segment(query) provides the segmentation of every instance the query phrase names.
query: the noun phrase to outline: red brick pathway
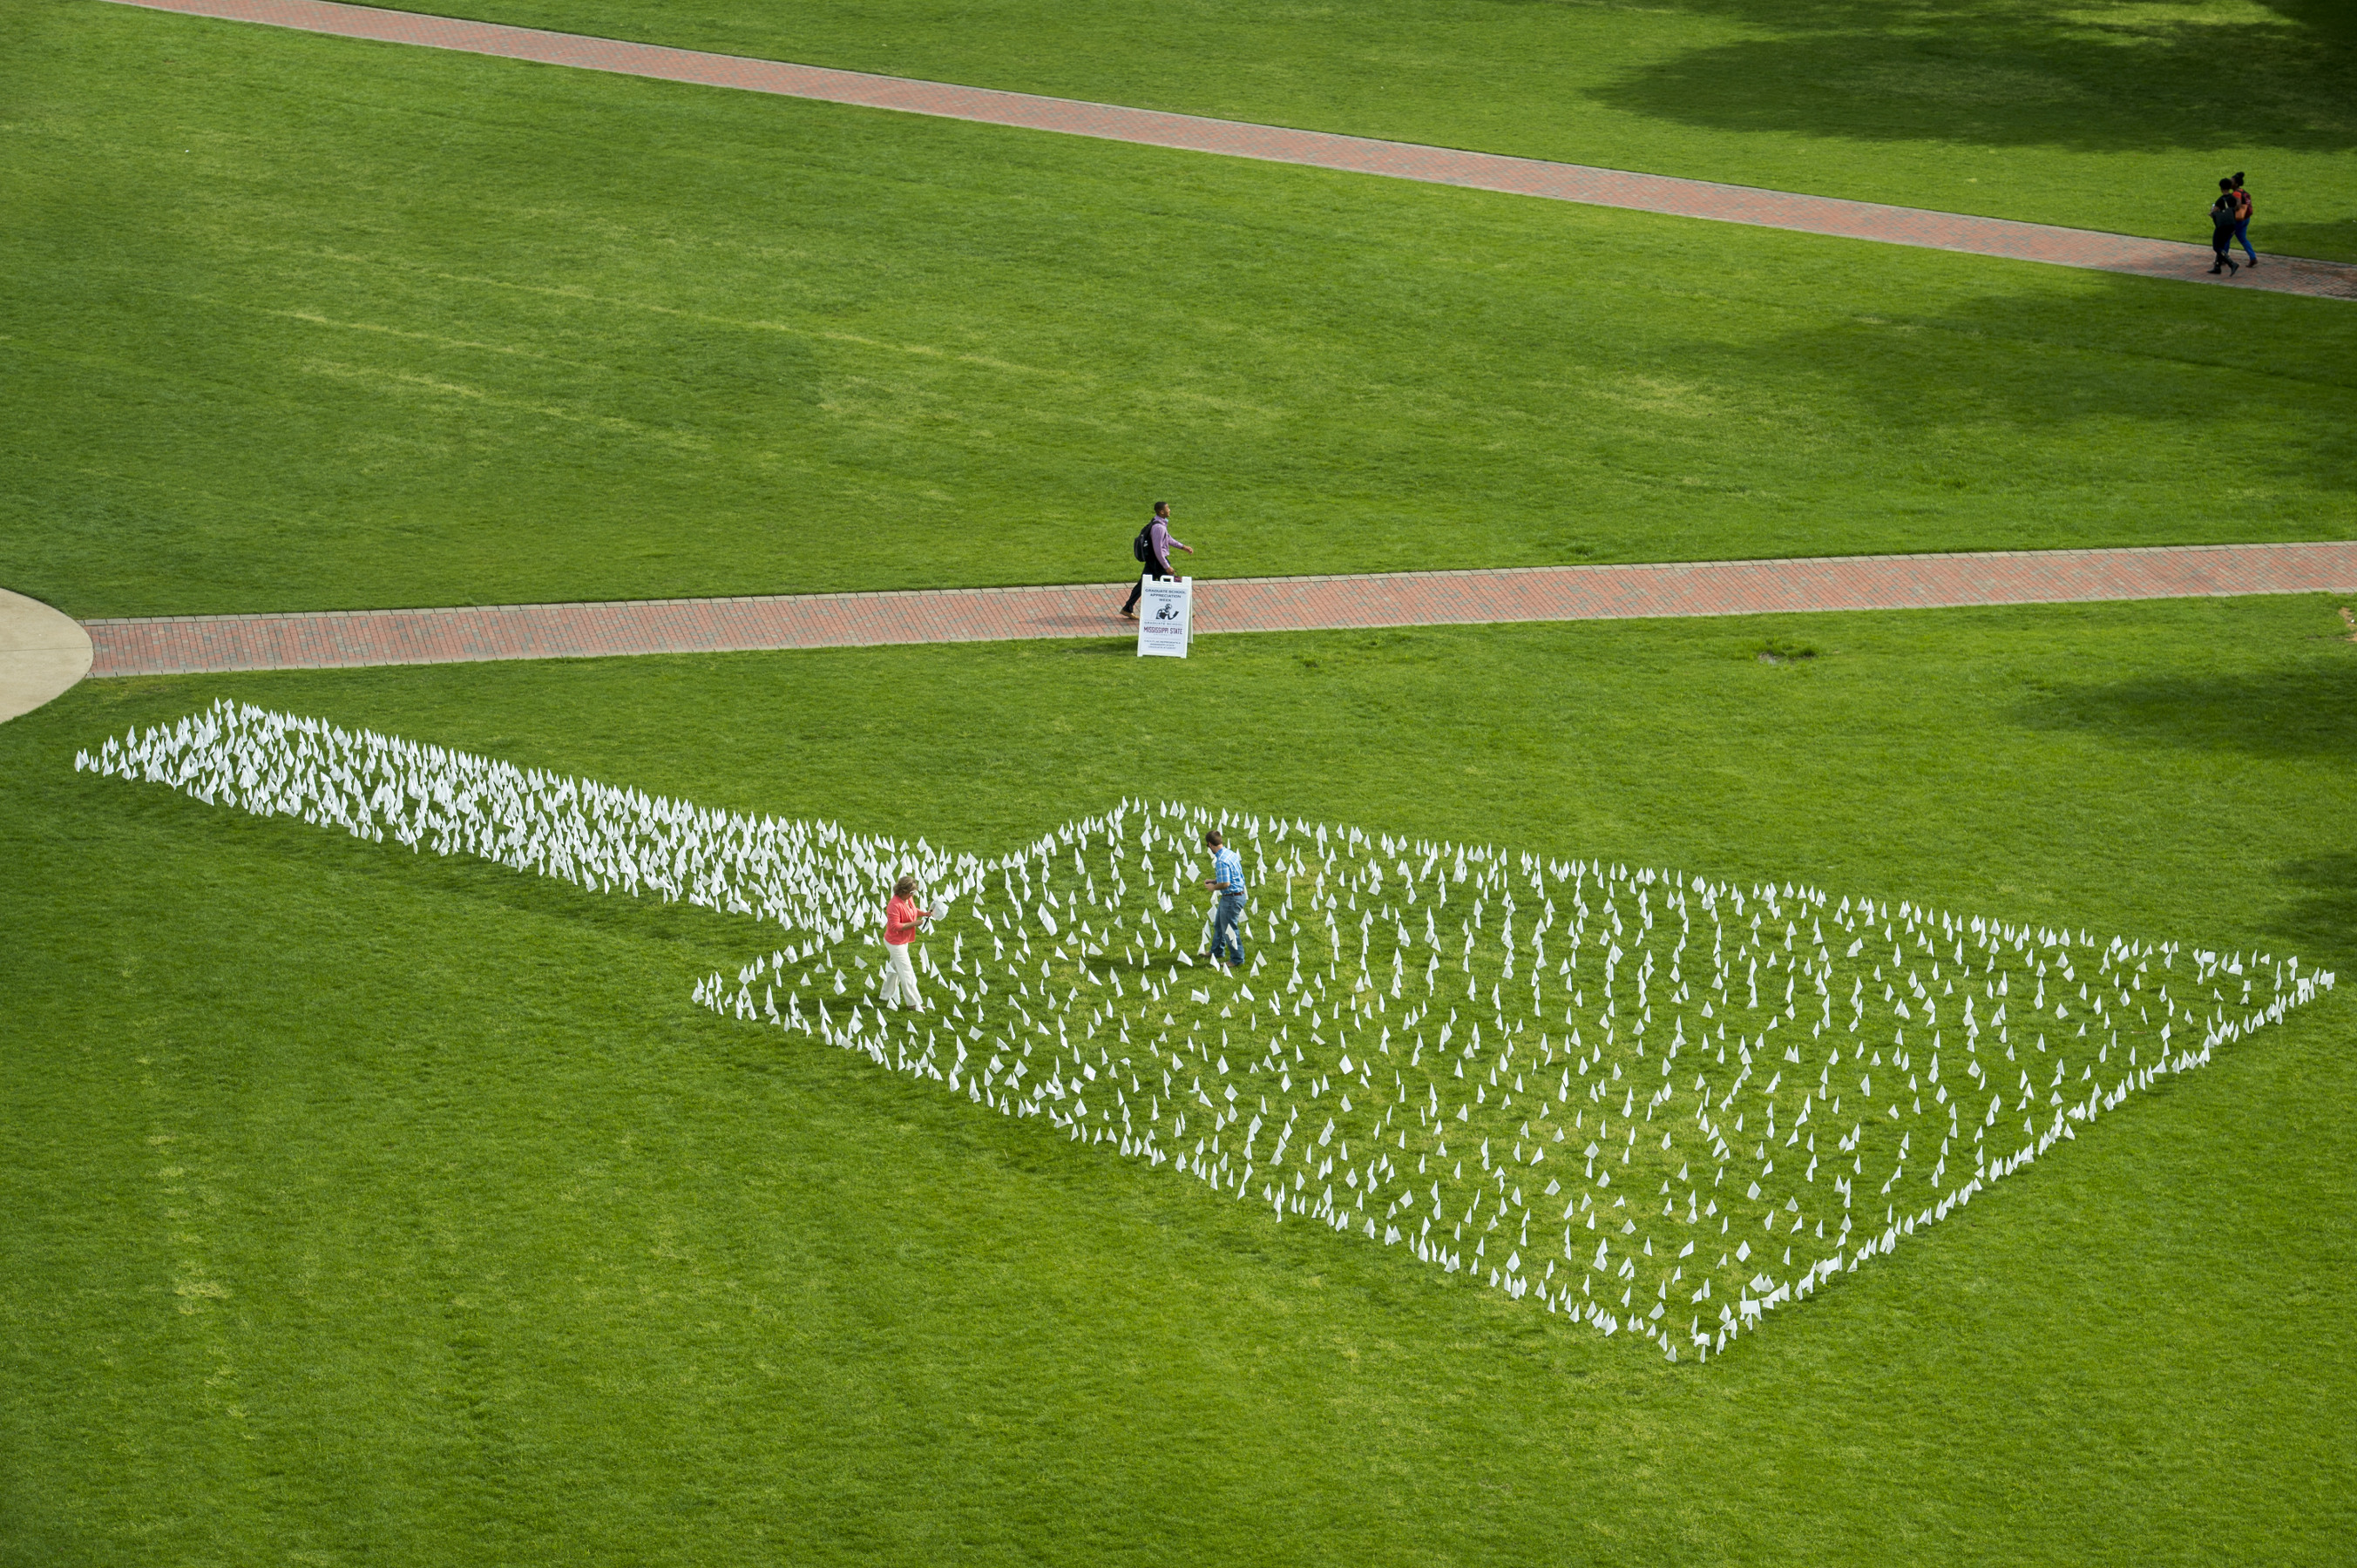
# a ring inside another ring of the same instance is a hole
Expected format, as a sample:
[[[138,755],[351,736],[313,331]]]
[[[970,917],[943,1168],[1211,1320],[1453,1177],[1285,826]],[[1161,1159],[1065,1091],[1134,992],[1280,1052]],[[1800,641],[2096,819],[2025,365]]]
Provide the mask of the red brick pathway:
[[[1197,584],[1197,630],[1211,633],[1927,607],[2357,590],[2357,542],[1528,568],[1319,577],[1203,580]],[[1124,588],[1109,585],[87,621],[98,676],[1134,635],[1115,616]]]
[[[1656,212],[2152,276],[2209,283],[2207,246],[1776,191],[839,70],[312,0],[120,0],[150,8],[662,79]],[[2274,257],[2224,284],[2247,288],[2357,299],[2357,265]]]

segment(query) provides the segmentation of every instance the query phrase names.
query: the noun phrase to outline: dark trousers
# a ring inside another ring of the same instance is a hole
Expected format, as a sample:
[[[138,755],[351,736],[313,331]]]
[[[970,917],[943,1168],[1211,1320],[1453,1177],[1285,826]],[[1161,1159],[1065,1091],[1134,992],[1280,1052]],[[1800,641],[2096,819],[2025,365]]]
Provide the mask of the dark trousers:
[[[1168,562],[1149,561],[1141,570],[1140,577],[1132,583],[1131,589],[1121,613],[1126,615],[1135,610],[1142,596],[1144,575],[1149,575],[1158,577],[1171,576]]]
[[[2234,231],[2232,225],[2213,227],[2212,246],[2215,258],[2214,271],[2231,264],[2229,252],[2234,238]]]

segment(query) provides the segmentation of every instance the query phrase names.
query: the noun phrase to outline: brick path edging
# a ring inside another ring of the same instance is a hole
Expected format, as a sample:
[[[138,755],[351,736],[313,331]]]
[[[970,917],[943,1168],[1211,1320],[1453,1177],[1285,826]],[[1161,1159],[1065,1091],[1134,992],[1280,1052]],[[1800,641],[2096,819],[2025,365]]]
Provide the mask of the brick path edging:
[[[2357,541],[1435,571],[1346,576],[1198,580],[1196,628],[1202,635],[1598,619],[1699,617],[2357,591]],[[88,620],[96,677],[679,653],[754,651],[1135,635],[1115,615],[1125,586],[1106,584],[406,609]]]
[[[2357,265],[2275,256],[2237,278],[2210,279],[2206,246],[1688,179],[856,72],[317,0],[115,0],[143,8],[664,80],[1598,205],[2126,274],[2311,295],[2357,299]]]

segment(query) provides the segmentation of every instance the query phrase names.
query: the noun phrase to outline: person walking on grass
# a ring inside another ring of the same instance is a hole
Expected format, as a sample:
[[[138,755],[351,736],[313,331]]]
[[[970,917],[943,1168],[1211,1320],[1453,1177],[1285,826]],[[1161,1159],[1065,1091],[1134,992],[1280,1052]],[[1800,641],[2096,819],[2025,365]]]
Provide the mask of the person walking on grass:
[[[2244,250],[2248,265],[2255,266],[2256,258],[2248,240],[2247,231],[2254,209],[2254,201],[2244,188],[2245,173],[2238,171],[2232,177],[2232,186],[2236,206],[2234,237]]]
[[[2237,206],[2232,178],[2222,178],[2218,182],[2220,193],[2210,212],[2212,228],[2213,265],[2209,271],[2211,275],[2216,275],[2223,269],[2231,277],[2240,270],[2229,253],[2234,236]]]
[[[1136,607],[1142,596],[1144,576],[1168,577],[1173,575],[1168,562],[1169,552],[1174,548],[1190,554],[1194,553],[1189,545],[1176,540],[1169,532],[1169,510],[1168,502],[1156,501],[1148,525],[1141,531],[1134,543],[1134,555],[1144,566],[1138,578],[1133,581],[1128,597],[1120,613],[1125,618],[1136,619]]]
[[[1229,963],[1240,973],[1244,963],[1237,929],[1245,909],[1245,886],[1239,855],[1224,846],[1222,834],[1215,829],[1204,833],[1203,843],[1212,853],[1212,876],[1203,885],[1218,893],[1210,950],[1200,957]]]
[[[904,1004],[921,1014],[924,1009],[909,949],[921,921],[933,918],[933,911],[920,909],[916,904],[917,882],[913,876],[902,876],[896,884],[885,915],[885,938],[888,958],[883,983],[882,1001],[897,1008]]]

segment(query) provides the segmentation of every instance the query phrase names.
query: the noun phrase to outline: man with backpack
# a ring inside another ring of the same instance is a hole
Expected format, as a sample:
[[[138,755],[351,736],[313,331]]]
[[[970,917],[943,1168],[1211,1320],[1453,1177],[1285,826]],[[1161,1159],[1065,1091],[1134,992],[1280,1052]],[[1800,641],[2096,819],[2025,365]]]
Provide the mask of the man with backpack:
[[[1169,513],[1168,502],[1154,502],[1152,517],[1134,540],[1133,553],[1141,565],[1139,576],[1132,583],[1130,594],[1120,613],[1125,618],[1136,619],[1136,607],[1142,596],[1144,576],[1168,577],[1173,575],[1168,560],[1172,548],[1192,554],[1192,547],[1173,538],[1168,531]]]

